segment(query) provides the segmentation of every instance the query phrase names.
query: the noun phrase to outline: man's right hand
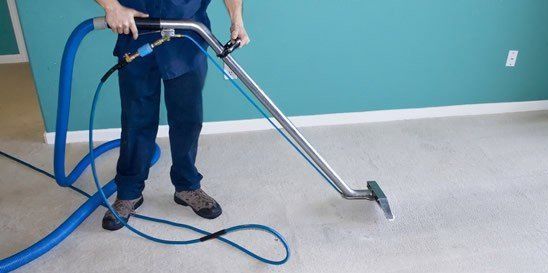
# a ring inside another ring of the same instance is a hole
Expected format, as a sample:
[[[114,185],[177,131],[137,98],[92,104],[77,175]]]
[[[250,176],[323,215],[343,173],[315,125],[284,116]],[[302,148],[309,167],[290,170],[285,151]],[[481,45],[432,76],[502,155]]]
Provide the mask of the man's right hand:
[[[133,9],[122,6],[118,1],[98,0],[98,1],[105,10],[106,16],[106,21],[109,26],[114,33],[123,34],[129,34],[131,33],[134,39],[138,39],[138,30],[136,26],[134,18],[137,17],[145,18],[149,15]]]

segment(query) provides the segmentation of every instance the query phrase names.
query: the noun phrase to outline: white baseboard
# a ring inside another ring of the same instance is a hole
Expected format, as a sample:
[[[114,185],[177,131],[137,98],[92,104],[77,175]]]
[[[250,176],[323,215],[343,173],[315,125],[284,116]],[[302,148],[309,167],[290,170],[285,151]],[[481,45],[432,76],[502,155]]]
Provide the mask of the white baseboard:
[[[548,110],[548,100],[537,101],[475,104],[450,106],[406,109],[372,111],[302,116],[289,117],[297,127],[305,127],[339,125],[363,123],[405,120],[429,118],[459,116],[480,115],[543,110]],[[211,122],[205,122],[202,130],[202,134],[216,134],[255,131],[272,129],[271,125],[264,119],[250,119],[246,120]],[[111,129],[99,129],[94,131],[94,140],[99,141],[106,141],[115,139],[120,137],[121,128],[113,128]],[[84,142],[88,141],[88,132],[84,130],[82,131],[70,131],[67,135],[67,143]],[[161,125],[158,132],[158,137],[167,137],[169,129],[167,125]],[[45,133],[45,141],[49,144],[54,144],[55,132],[50,133]]]

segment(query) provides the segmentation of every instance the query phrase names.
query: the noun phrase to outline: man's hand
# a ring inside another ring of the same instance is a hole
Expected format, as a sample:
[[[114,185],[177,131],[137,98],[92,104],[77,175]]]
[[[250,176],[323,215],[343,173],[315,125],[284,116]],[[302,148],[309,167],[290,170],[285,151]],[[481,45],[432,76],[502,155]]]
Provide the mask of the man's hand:
[[[246,45],[250,42],[250,39],[243,25],[244,24],[238,24],[232,23],[230,30],[231,32],[231,39],[234,41],[238,39],[242,40],[241,41],[240,47],[242,47]]]
[[[232,42],[237,39],[241,40],[240,48],[246,45],[251,41],[246,31],[243,23],[242,10],[242,0],[225,0],[225,4],[229,14],[232,23],[230,29]]]
[[[133,9],[122,6],[117,0],[96,0],[105,9],[106,17],[106,21],[109,26],[114,33],[123,34],[132,34],[134,40],[138,38],[138,30],[136,26],[134,18],[139,17],[145,18],[149,15]]]

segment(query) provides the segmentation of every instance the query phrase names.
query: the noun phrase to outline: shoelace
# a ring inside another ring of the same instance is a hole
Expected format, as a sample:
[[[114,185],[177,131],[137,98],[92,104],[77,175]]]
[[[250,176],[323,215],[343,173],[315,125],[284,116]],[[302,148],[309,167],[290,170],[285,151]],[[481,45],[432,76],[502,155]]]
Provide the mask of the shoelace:
[[[211,208],[215,204],[215,200],[210,196],[206,194],[203,190],[199,189],[197,190],[186,192],[184,192],[180,194],[183,198],[184,199],[188,199],[184,201],[190,204],[188,205],[194,205],[199,207],[195,209],[207,208]],[[188,193],[188,196],[184,196],[187,195]]]
[[[133,213],[134,211],[134,202],[131,200],[116,200],[114,204],[113,203],[113,207],[118,213],[118,214],[124,217],[126,217]],[[114,215],[111,216],[114,217]]]

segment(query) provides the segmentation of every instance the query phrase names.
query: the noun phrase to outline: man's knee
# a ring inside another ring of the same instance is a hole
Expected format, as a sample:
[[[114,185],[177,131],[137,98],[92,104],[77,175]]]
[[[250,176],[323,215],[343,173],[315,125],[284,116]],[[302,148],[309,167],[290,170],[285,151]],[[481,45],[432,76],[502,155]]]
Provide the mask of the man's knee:
[[[182,127],[188,130],[193,132],[197,132],[201,131],[203,125],[202,121],[186,121],[188,122],[183,122],[181,126]]]
[[[169,122],[170,130],[180,131],[184,131],[189,133],[193,133],[197,132],[198,133],[201,131],[203,124],[201,120],[180,120],[178,121],[173,121]]]
[[[146,130],[156,130],[159,124],[159,119],[158,106],[154,105],[146,106],[142,105],[138,107],[134,106],[130,108],[122,109],[123,112],[122,125],[125,128],[131,129]]]
[[[123,128],[133,130],[157,130],[157,129],[159,125],[159,121],[156,119],[151,118],[147,117],[131,117],[127,118],[122,126]]]

